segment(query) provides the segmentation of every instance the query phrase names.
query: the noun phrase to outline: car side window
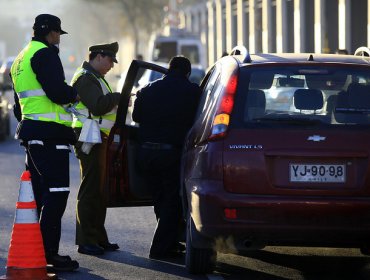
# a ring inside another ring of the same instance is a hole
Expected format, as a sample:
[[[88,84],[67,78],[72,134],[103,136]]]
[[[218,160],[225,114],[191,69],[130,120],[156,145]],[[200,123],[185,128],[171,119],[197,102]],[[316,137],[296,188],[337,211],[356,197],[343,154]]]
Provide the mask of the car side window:
[[[220,74],[220,71],[218,71],[215,66],[213,69],[211,69],[208,75],[208,80],[206,76],[206,83],[202,92],[202,94],[198,108],[197,115],[196,113],[197,118],[208,108],[211,101],[214,90],[213,90],[216,83],[219,78]]]
[[[199,143],[204,141],[208,137],[209,129],[211,128],[211,124],[213,120],[210,116],[213,114],[216,109],[217,109],[215,105],[217,102],[218,97],[222,87],[219,82],[221,74],[220,67],[215,67],[209,71],[202,85],[203,89],[201,98],[196,117],[196,121],[198,125],[195,126],[203,132],[197,134],[194,140],[195,143]]]

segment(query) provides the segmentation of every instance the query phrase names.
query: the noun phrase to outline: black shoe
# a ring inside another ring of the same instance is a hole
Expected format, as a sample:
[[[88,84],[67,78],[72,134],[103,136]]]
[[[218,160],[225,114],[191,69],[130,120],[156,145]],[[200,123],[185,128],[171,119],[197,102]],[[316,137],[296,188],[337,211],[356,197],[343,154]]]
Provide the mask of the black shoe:
[[[47,270],[54,271],[71,271],[75,270],[79,268],[79,264],[77,261],[73,260],[68,256],[61,256],[57,254],[54,255],[46,257],[47,265]]]
[[[100,255],[104,254],[104,249],[101,247],[97,245],[79,245],[78,250],[78,252],[82,254],[93,255]]]
[[[181,252],[169,251],[171,252],[163,253],[150,253],[149,256],[150,259],[161,260],[176,259],[185,257],[183,256],[185,255]]]
[[[101,247],[106,251],[114,251],[119,249],[121,247],[117,246],[119,245],[115,243],[111,243],[110,242],[103,244],[99,244],[100,248]]]

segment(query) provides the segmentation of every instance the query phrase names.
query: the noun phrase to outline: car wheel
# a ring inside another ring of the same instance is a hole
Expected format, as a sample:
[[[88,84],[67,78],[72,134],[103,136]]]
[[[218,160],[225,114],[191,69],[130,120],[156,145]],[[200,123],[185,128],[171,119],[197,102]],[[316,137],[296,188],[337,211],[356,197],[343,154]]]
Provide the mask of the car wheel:
[[[185,264],[188,271],[193,274],[198,274],[207,273],[213,271],[215,266],[216,260],[216,253],[213,249],[205,248],[195,248],[192,244],[192,234],[196,234],[195,231],[195,227],[191,217],[188,215],[187,223],[186,236],[186,249]]]

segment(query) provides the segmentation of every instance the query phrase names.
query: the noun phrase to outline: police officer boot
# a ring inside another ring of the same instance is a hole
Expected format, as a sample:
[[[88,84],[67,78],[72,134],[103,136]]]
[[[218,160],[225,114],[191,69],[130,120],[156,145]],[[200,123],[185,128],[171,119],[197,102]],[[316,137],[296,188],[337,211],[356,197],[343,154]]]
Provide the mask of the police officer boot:
[[[46,259],[48,266],[48,271],[71,271],[75,270],[79,268],[79,264],[76,260],[72,260],[69,256],[62,256],[58,254],[48,254],[46,255]]]

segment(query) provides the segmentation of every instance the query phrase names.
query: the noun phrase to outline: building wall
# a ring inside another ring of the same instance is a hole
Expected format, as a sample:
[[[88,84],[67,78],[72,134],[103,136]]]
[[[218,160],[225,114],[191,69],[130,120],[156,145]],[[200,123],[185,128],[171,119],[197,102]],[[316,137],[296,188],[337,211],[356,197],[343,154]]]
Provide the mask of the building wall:
[[[352,54],[358,47],[367,45],[370,40],[366,34],[370,33],[369,6],[370,0],[209,0],[209,1],[188,7],[182,13],[187,16],[182,17],[184,21],[183,26],[189,27],[191,32],[197,33],[204,39],[208,52],[208,64],[212,65],[224,52],[230,52],[233,46],[242,44],[253,53],[266,52],[311,52],[334,53],[340,48],[345,48]],[[201,27],[185,23],[188,21],[202,23]],[[202,19],[202,15],[206,17]]]

